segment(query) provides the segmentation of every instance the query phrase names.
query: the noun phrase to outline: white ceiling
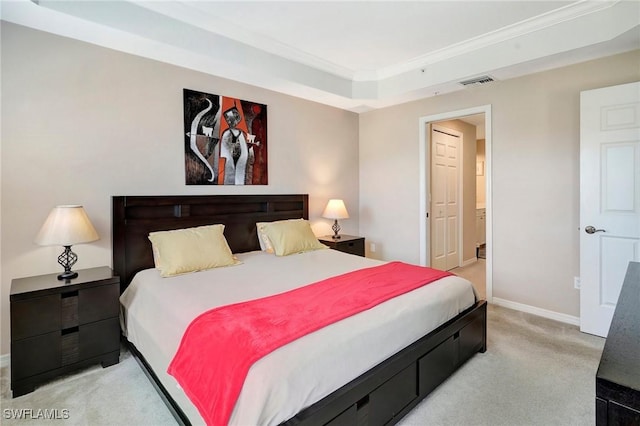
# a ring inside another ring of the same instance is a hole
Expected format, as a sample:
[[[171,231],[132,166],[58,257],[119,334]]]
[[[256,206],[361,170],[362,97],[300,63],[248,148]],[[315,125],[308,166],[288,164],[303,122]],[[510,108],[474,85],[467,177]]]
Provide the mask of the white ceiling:
[[[1,16],[3,20],[201,71],[357,112],[463,89],[460,81],[484,75],[500,80],[640,48],[640,0],[559,1],[331,1],[126,1],[2,0]]]

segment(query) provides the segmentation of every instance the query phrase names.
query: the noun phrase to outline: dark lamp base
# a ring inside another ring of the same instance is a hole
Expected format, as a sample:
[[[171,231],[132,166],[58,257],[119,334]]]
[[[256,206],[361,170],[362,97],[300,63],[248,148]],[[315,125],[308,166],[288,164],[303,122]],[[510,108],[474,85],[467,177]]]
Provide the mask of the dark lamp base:
[[[334,235],[331,237],[335,240],[337,240],[341,238],[341,237],[339,234],[339,232],[341,228],[338,223],[337,219],[335,219],[332,228],[333,232],[334,230]]]
[[[57,276],[58,280],[69,280],[77,277],[78,273],[71,270],[71,269],[78,259],[76,254],[71,250],[71,246],[64,246],[65,248],[64,252],[58,256],[58,263],[64,268],[64,272]]]
[[[78,277],[78,273],[73,271],[66,271],[56,277],[59,280],[69,280]]]

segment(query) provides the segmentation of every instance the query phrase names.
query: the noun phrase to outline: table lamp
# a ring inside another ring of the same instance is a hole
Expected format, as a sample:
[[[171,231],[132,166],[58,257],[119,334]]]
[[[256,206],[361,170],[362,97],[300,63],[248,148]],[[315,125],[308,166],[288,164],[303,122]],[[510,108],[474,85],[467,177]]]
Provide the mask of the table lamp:
[[[64,272],[58,276],[58,280],[72,279],[77,277],[78,273],[71,270],[72,266],[76,263],[78,257],[71,249],[71,245],[91,242],[100,239],[82,206],[78,205],[61,205],[54,208],[50,213],[35,239],[36,244],[45,246],[52,245],[60,245],[64,247],[64,251],[58,258],[58,263],[64,268]]]
[[[332,229],[334,232],[333,239],[340,239],[339,231],[341,229],[338,223],[338,219],[345,219],[349,218],[349,215],[342,199],[330,199],[322,215],[324,218],[334,219],[334,223]]]

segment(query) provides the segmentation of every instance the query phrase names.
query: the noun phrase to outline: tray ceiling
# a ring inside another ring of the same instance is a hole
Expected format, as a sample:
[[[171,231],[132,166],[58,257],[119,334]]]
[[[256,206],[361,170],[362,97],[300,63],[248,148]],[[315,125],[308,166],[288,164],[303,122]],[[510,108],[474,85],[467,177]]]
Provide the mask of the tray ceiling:
[[[277,91],[357,112],[364,111],[465,88],[461,81],[489,76],[498,81],[530,73],[640,48],[640,2],[634,1],[342,1],[80,1],[2,1],[1,19],[19,24]]]

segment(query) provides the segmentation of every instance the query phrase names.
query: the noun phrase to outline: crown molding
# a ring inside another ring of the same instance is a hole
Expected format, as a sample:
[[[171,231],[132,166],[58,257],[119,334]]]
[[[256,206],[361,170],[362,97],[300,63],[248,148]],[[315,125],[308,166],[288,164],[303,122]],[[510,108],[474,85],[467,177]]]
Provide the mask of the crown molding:
[[[408,62],[371,73],[353,73],[347,70],[320,64],[312,57],[296,60],[296,50],[288,46],[280,47],[288,51],[285,57],[221,34],[230,30],[221,24],[217,34],[203,27],[208,16],[191,17],[186,22],[178,19],[180,7],[190,9],[180,2],[153,2],[143,7],[133,2],[60,2],[41,0],[40,5],[28,0],[2,1],[1,18],[6,21],[139,56],[260,87],[358,113],[462,89],[458,81],[484,74],[490,74],[500,80],[640,48],[640,1],[582,1],[562,9],[420,57]],[[249,41],[256,34],[250,34],[244,40]],[[263,41],[275,51],[274,44]],[[166,3],[176,3],[173,10]],[[621,44],[623,34],[627,44]]]
[[[582,16],[608,9],[616,5],[621,0],[607,0],[601,1],[583,0],[526,20],[522,21],[468,40],[463,41],[398,64],[373,71],[357,71],[353,77],[354,81],[371,80],[381,80],[394,77],[401,74],[469,53],[503,42],[527,35],[561,23],[573,20]]]
[[[229,21],[211,14],[206,10],[198,7],[198,2],[193,2],[188,7],[184,1],[167,1],[153,2],[136,0],[130,2],[141,7],[166,16],[172,18],[178,17],[194,26],[255,48],[262,50],[271,54],[303,64],[346,79],[353,80],[358,71],[339,65],[303,51],[266,35],[257,33],[240,27]]]
[[[185,2],[153,2],[134,0],[134,4],[172,18],[178,17],[182,20],[200,28],[267,52],[323,71],[337,76],[355,81],[377,81],[389,78],[442,61],[466,54],[482,48],[529,34],[589,14],[613,7],[622,0],[583,0],[480,36],[460,42],[398,64],[374,70],[355,70],[347,68],[302,51],[294,47],[264,35],[240,28],[231,22],[213,15],[205,9],[197,7],[197,2],[187,6]]]

